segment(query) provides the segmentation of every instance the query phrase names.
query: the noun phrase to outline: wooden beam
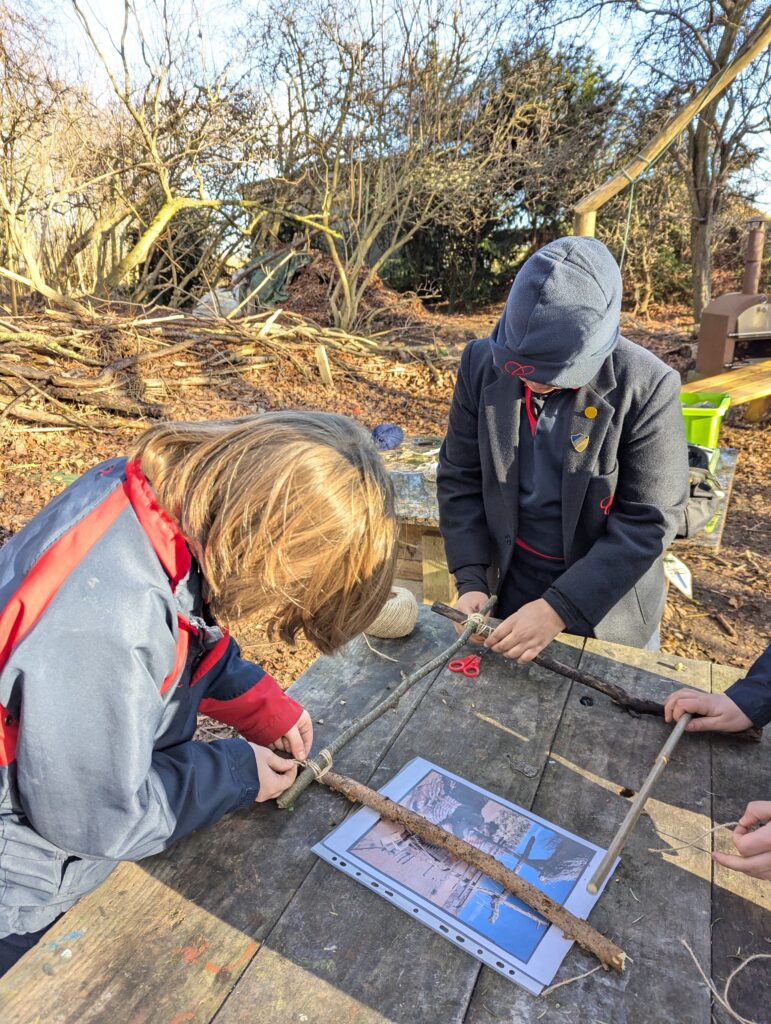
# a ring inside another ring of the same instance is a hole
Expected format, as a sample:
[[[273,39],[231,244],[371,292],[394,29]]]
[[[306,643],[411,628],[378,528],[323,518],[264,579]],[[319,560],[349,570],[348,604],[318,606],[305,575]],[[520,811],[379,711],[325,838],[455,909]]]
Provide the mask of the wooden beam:
[[[715,74],[695,96],[677,112],[665,126],[637,156],[605,183],[580,200],[574,209],[573,234],[578,235],[595,235],[593,218],[601,207],[642,174],[669,146],[696,115],[721,95],[736,77],[761,53],[771,44],[771,6],[763,14],[744,45],[727,65]]]
[[[436,601],[448,603],[456,601],[456,591],[447,565],[443,540],[437,530],[430,533],[424,533],[422,539],[422,568],[423,602],[428,603]]]

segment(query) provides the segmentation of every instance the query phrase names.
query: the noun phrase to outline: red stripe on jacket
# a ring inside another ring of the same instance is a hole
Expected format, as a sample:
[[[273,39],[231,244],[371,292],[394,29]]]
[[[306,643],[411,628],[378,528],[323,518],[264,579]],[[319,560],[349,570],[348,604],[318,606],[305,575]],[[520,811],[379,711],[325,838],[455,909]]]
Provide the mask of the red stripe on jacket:
[[[185,667],[189,648],[189,638],[191,633],[197,635],[198,630],[182,616],[177,614],[178,632],[175,651],[175,659],[173,667],[162,683],[159,694],[163,695],[181,675]]]
[[[110,527],[128,505],[128,497],[121,487],[114,490],[87,515],[73,526],[38,559],[0,613],[0,672],[5,667],[13,650],[33,628],[66,578]],[[14,758],[19,723],[7,724],[8,713],[3,709],[0,713],[4,724],[0,728],[0,764],[9,764]]]
[[[223,636],[200,660],[191,679],[190,684],[192,686],[204,675],[213,669],[217,662],[223,657],[227,650],[230,640],[229,633],[223,629]]]
[[[199,706],[199,711],[236,728],[247,740],[260,745],[267,745],[275,741],[295,725],[303,711],[303,707],[282,691],[273,677],[265,673],[258,682],[241,696],[228,700],[204,699]]]
[[[153,547],[171,582],[172,591],[191,569],[191,555],[183,535],[166,511],[161,507],[147,479],[142,472],[139,460],[127,462],[125,469],[126,479],[124,487],[139,522]]]

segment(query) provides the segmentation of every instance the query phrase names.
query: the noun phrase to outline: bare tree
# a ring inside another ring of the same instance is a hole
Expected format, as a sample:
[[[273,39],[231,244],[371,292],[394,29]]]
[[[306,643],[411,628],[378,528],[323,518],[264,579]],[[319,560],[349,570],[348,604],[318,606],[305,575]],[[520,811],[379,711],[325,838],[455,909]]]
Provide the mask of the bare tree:
[[[662,4],[635,0],[580,0],[570,3],[570,18],[609,14],[611,31],[622,32],[630,41],[638,78],[644,70],[650,91],[664,97],[672,109],[677,108],[731,61],[756,23],[769,14],[766,0],[669,0]],[[756,158],[761,135],[771,127],[771,52],[766,51],[716,100],[709,104],[689,125],[671,151],[688,187],[690,206],[690,238],[694,318],[697,322],[711,295],[710,276],[715,226],[732,176]],[[551,19],[557,6],[564,15],[567,4],[549,5],[547,16]]]
[[[459,4],[415,0],[395,6],[382,0],[366,6],[322,0],[310,4],[298,1],[274,6],[253,24],[254,51],[268,57],[259,69],[263,91],[271,96],[276,155],[271,179],[265,182],[277,207],[319,214],[328,251],[338,273],[330,300],[334,323],[347,329],[355,322],[362,297],[376,274],[424,224],[447,217],[462,218],[466,209],[500,184],[497,177],[511,150],[507,127],[486,102],[485,85],[499,39],[500,23],[494,8],[467,20]],[[475,144],[484,134],[486,146]]]
[[[153,35],[146,29],[146,10],[141,16],[133,0],[124,0],[123,21],[119,39],[110,41],[112,53],[101,41],[93,17],[79,0],[70,0],[84,32],[106,74],[115,97],[133,125],[133,144],[153,187],[145,194],[145,208],[139,211],[141,228],[129,250],[113,265],[101,283],[103,292],[110,293],[145,262],[174,217],[184,210],[221,207],[223,198],[207,171],[218,161],[232,138],[230,120],[233,92],[227,66],[214,72],[207,68],[193,38],[197,25],[165,1],[151,4]]]

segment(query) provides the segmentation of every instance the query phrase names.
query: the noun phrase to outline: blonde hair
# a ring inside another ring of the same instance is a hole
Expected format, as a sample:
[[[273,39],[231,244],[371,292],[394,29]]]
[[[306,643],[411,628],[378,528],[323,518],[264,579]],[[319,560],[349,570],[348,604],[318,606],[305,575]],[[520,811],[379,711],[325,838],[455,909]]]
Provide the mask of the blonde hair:
[[[299,629],[324,653],[331,652],[363,630],[373,621],[388,598],[394,567],[397,531],[391,482],[368,432],[347,417],[321,412],[286,411],[231,421],[196,423],[168,423],[151,428],[140,437],[134,453],[163,507],[175,520],[193,548],[211,590],[212,611],[225,622],[259,615],[270,633],[292,643]]]

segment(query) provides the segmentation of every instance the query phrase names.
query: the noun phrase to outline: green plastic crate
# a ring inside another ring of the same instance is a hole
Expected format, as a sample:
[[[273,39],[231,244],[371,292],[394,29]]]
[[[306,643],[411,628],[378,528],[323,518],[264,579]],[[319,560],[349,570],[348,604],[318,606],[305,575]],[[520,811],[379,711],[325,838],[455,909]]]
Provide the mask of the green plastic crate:
[[[710,448],[717,448],[722,420],[730,405],[730,395],[718,392],[681,392],[681,405],[686,427],[686,437],[689,442]],[[709,401],[711,408],[694,408],[693,406]]]

